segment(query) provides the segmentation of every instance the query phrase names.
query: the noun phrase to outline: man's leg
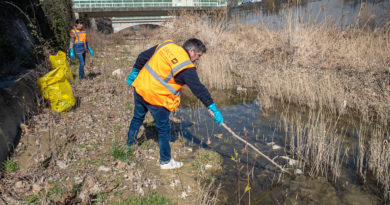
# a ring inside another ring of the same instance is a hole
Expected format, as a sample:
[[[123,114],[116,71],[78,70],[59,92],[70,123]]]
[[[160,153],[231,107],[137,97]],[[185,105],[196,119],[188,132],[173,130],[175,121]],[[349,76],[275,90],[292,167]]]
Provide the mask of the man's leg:
[[[77,54],[77,55],[79,62],[79,79],[84,79],[85,77],[84,69],[85,61],[85,53],[81,54]]]
[[[164,164],[168,163],[171,159],[171,150],[170,146],[171,128],[169,117],[170,113],[170,111],[162,107],[150,105],[147,105],[150,112],[155,120],[156,126],[158,130],[158,142],[160,150],[160,164]]]
[[[133,145],[138,134],[139,129],[142,124],[144,120],[145,115],[147,112],[148,111],[146,105],[145,107],[144,101],[141,96],[139,96],[134,90],[134,105],[135,103],[134,110],[134,115],[132,119],[131,123],[129,127],[127,145],[129,146]]]

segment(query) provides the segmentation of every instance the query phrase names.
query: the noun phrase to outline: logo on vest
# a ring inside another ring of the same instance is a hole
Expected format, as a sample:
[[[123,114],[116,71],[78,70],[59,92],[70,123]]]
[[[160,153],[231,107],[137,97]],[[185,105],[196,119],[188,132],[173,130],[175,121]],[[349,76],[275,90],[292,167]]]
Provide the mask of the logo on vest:
[[[175,58],[170,61],[174,64],[178,63],[178,60]]]

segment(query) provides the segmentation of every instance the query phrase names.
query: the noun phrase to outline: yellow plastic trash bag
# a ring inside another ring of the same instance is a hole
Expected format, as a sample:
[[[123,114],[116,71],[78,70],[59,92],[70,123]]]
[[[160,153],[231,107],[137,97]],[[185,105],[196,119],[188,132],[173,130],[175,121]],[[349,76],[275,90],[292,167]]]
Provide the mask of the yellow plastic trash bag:
[[[66,54],[62,51],[58,51],[56,55],[50,55],[49,58],[50,61],[52,66],[53,70],[57,68],[64,67],[66,68],[66,72],[65,75],[67,79],[73,80],[73,76],[70,69],[66,59]]]
[[[70,110],[75,104],[75,99],[73,95],[72,89],[67,79],[72,79],[72,75],[68,65],[67,65],[65,52],[59,51],[56,56],[50,56],[49,58],[51,63],[53,67],[53,70],[49,72],[42,77],[37,80],[37,83],[39,87],[39,91],[45,99],[50,101],[51,109],[57,112],[64,112]]]

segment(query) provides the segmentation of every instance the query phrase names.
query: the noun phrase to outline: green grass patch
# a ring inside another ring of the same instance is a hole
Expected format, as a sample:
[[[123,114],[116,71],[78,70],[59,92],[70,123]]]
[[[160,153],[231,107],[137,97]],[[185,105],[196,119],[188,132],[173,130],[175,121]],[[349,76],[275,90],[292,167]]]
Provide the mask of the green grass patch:
[[[104,161],[101,159],[92,159],[88,162],[91,164],[102,166],[105,165]]]
[[[217,172],[222,170],[222,157],[217,153],[213,151],[204,149],[200,149],[196,154],[192,165],[193,165],[194,170],[197,171],[199,177],[205,180],[211,180],[214,178],[214,174]],[[211,166],[208,169],[207,166]]]
[[[40,196],[38,195],[32,195],[34,196],[30,196],[27,201],[28,201],[29,204],[37,202],[40,200]]]
[[[114,179],[114,183],[118,183],[118,184],[122,183],[125,179],[124,174],[120,174],[115,176],[117,177]]]
[[[52,186],[48,191],[46,194],[47,197],[49,197],[53,195],[61,195],[63,192],[62,188],[57,184],[52,184]]]
[[[124,193],[120,190],[114,190],[113,193],[114,196],[120,196]]]
[[[79,193],[80,193],[82,186],[81,182],[80,184],[73,183],[72,185],[71,194],[73,196],[77,196],[78,194]]]
[[[151,193],[146,196],[142,197],[129,198],[129,199],[115,203],[113,204],[120,205],[173,205],[173,203],[166,197],[162,195],[159,195],[156,191],[152,191]]]
[[[148,140],[144,141],[141,145],[141,149],[146,150],[153,148],[155,145],[154,141],[152,140]]]
[[[95,196],[95,200],[93,201],[104,202],[107,198],[108,194],[106,193],[99,193]]]
[[[19,168],[18,164],[10,159],[7,160],[2,163],[3,168],[2,168],[4,172],[16,172]]]
[[[153,122],[147,122],[143,125],[145,125],[145,128],[151,128],[156,127],[155,123]]]
[[[134,146],[129,148],[127,145],[123,145],[113,144],[112,146],[111,153],[114,158],[114,159],[118,159],[122,161],[126,161],[131,160],[133,156],[132,155],[134,150]]]
[[[126,102],[125,105],[125,107],[131,111],[133,110],[133,105],[134,107],[133,103],[129,102]]]
[[[220,140],[222,141],[226,144],[232,144],[232,139],[229,137],[224,137]]]

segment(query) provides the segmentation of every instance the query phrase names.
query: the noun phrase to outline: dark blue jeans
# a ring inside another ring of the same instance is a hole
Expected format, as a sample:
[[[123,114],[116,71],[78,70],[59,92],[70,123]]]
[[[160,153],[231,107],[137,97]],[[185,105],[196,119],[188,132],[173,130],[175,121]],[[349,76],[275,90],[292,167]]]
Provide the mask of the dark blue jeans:
[[[158,130],[158,141],[160,152],[160,163],[164,164],[169,162],[171,158],[171,149],[169,144],[171,135],[171,127],[169,117],[170,111],[163,107],[152,105],[148,103],[139,95],[134,91],[134,115],[131,122],[128,133],[128,137],[127,144],[128,146],[132,146],[135,142],[139,129],[143,122],[147,112],[149,110],[155,121],[156,126]]]
[[[85,63],[85,59],[86,55],[85,52],[81,54],[76,54],[79,61],[79,79],[85,79],[84,67]]]

